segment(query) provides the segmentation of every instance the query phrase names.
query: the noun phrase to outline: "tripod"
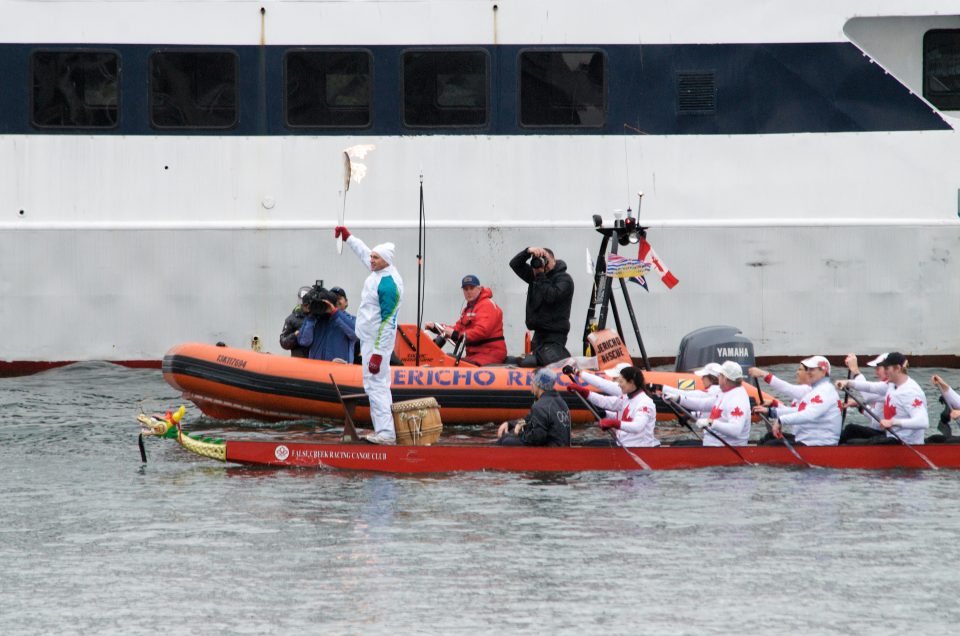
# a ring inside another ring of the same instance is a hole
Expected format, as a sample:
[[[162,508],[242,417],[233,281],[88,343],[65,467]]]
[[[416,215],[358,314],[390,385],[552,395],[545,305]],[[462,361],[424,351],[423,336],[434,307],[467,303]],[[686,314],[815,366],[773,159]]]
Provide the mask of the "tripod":
[[[592,215],[596,231],[602,235],[600,249],[595,263],[593,287],[591,292],[583,335],[584,355],[589,354],[588,336],[594,331],[606,328],[608,310],[612,311],[617,333],[625,345],[626,341],[617,302],[613,295],[613,278],[606,276],[606,255],[618,253],[618,247],[638,243],[640,239],[645,239],[647,228],[638,225],[636,219],[632,217],[632,212],[628,208],[626,218],[616,218],[612,227],[605,227],[600,215]],[[644,369],[650,371],[650,365],[627,287],[627,281],[623,278],[618,278],[619,285],[629,316],[634,334],[638,342]]]

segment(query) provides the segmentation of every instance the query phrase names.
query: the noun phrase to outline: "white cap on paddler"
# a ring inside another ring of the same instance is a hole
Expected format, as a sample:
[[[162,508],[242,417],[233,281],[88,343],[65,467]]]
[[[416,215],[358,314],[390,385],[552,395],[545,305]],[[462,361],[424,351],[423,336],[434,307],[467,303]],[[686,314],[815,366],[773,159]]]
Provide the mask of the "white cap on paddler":
[[[886,359],[890,352],[885,352],[880,354],[875,358],[867,363],[867,366],[876,367],[882,363]]]
[[[386,242],[374,246],[371,251],[376,253],[385,261],[390,265],[394,265],[395,251],[395,245],[391,242]]]
[[[632,366],[631,364],[627,363],[619,363],[611,368],[604,370],[604,374],[610,377],[616,378],[620,376],[623,369]]]
[[[722,363],[720,371],[720,374],[732,381],[743,379],[743,373],[741,365],[734,361],[728,360]]]
[[[722,366],[714,361],[706,365],[701,369],[694,371],[694,374],[700,377],[708,376],[717,377],[722,373]]]
[[[831,371],[831,366],[829,361],[823,356],[817,355],[805,359],[801,361],[802,365],[808,368],[820,368],[825,374],[829,376]]]

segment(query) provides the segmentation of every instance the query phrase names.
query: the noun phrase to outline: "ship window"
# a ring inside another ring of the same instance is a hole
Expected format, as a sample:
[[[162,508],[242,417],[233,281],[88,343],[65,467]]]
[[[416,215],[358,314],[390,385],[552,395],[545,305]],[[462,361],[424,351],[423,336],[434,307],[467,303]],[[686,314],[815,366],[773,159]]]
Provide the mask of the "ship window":
[[[117,126],[119,114],[119,56],[112,51],[37,51],[32,54],[32,79],[33,83],[32,124],[42,128],[112,128]]]
[[[285,60],[285,88],[287,125],[291,127],[365,127],[371,123],[371,54],[364,51],[338,51],[298,50],[287,53]]]
[[[694,115],[715,113],[716,107],[716,94],[714,74],[711,70],[703,72],[677,72],[677,109],[679,114],[689,114]]]
[[[487,53],[483,51],[457,50],[430,50],[426,51],[408,51],[403,54],[403,92],[404,96],[403,115],[405,125],[412,127],[473,127],[486,125],[488,118],[489,66]]]
[[[225,51],[161,51],[150,54],[150,66],[151,124],[158,128],[202,128],[221,129],[233,127],[238,121],[236,90],[238,78],[237,57],[234,53]]]
[[[960,30],[932,30],[925,33],[923,43],[923,95],[932,104],[942,110],[960,110]]]
[[[525,51],[520,54],[520,121],[522,126],[541,127],[601,127],[605,122],[605,57],[600,51]]]

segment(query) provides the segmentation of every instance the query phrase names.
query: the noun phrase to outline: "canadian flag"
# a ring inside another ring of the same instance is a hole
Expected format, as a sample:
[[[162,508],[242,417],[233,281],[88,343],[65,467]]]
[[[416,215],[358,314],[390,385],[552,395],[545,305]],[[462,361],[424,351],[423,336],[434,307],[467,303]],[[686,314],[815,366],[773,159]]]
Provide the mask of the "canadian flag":
[[[892,419],[896,414],[896,407],[892,403],[888,394],[885,398],[883,412],[884,419]]]
[[[660,276],[664,284],[671,290],[679,281],[670,271],[666,265],[658,256],[645,238],[641,237],[639,241],[639,246],[638,259],[650,263]]]
[[[738,417],[739,417],[745,414],[744,413],[738,406],[732,411],[731,412],[731,416]]]

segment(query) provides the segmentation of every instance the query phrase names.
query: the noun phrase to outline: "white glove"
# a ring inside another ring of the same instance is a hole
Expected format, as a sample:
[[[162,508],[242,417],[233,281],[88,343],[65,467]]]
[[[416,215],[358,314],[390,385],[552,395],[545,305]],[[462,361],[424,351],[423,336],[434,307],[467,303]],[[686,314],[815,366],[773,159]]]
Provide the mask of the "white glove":
[[[711,425],[711,421],[706,418],[701,418],[696,421],[696,425],[701,429],[705,429]]]
[[[680,396],[664,392],[661,394],[661,398],[665,401],[676,403],[680,403]]]

